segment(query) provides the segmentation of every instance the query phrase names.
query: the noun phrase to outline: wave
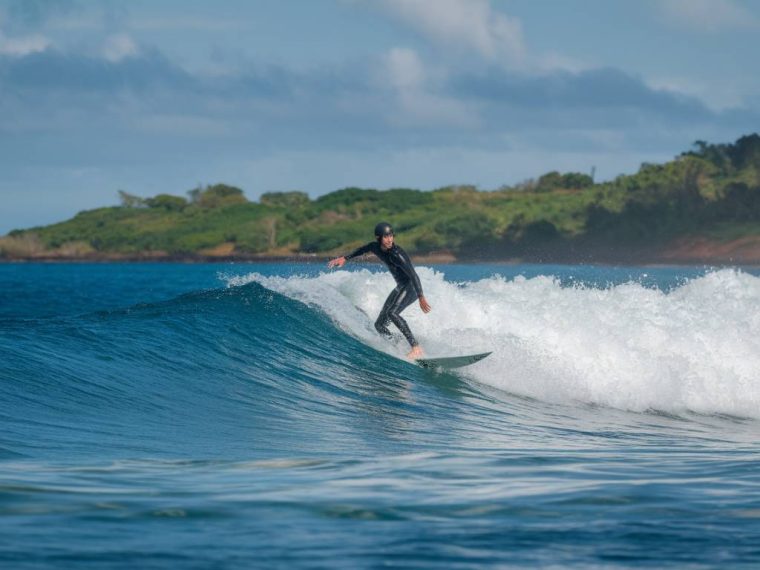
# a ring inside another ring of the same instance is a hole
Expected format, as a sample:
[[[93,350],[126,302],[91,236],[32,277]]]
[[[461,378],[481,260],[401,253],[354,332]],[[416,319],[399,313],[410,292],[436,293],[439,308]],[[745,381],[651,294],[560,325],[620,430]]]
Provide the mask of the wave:
[[[552,277],[506,279],[496,276],[460,284],[447,281],[442,273],[420,267],[420,274],[434,312],[424,316],[415,304],[404,315],[430,356],[493,350],[492,356],[455,374],[437,375],[414,366],[404,360],[405,340],[389,343],[377,335],[372,323],[393,283],[390,275],[365,270],[332,272],[309,277],[226,276],[226,288],[191,293],[163,302],[74,316],[0,322],[0,413],[4,428],[0,456],[71,458],[77,456],[236,459],[278,457],[284,449],[293,456],[414,452],[423,440],[426,450],[439,451],[496,441],[529,443],[532,439],[551,436],[556,422],[585,435],[592,425],[608,431],[611,425],[639,425],[638,414],[615,415],[609,411],[653,411],[683,417],[685,412],[724,417],[729,432],[734,418],[760,418],[760,320],[757,309],[760,296],[760,279],[736,271],[716,271],[665,291],[633,283],[600,287],[564,284]],[[599,417],[598,405],[608,410]]]
[[[3,322],[0,326],[0,359],[5,363],[0,375],[0,414],[3,418],[8,451],[33,456],[40,449],[85,453],[105,441],[104,453],[160,454],[223,457],[245,456],[252,444],[260,454],[276,454],[280,449],[307,450],[344,429],[336,419],[364,413],[374,405],[382,413],[404,415],[393,398],[417,369],[399,361],[393,361],[334,327],[323,313],[256,283],[240,287],[190,293],[165,302],[135,305],[124,309],[60,318]]]
[[[554,276],[511,279],[495,276],[473,282],[451,283],[438,271],[420,267],[419,272],[433,311],[425,316],[415,304],[403,314],[429,355],[449,355],[493,350],[490,358],[461,372],[464,377],[512,393],[548,402],[594,404],[638,412],[652,410],[676,413],[720,414],[760,418],[760,278],[735,270],[716,270],[665,291],[633,282],[610,286],[564,285]],[[254,282],[319,310],[350,336],[375,349],[400,357],[406,349],[402,342],[391,346],[377,336],[371,323],[394,284],[390,275],[365,270],[324,273],[316,277],[268,277],[255,273],[225,278],[232,289]]]

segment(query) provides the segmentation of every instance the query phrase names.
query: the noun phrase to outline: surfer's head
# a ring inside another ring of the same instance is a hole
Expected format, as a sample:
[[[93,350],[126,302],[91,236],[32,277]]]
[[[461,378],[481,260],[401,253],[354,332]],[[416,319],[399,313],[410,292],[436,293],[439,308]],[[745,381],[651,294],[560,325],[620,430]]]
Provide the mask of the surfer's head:
[[[393,246],[394,234],[393,230],[391,225],[386,222],[381,222],[376,225],[375,230],[375,236],[378,242],[380,242],[382,247],[385,249],[389,249]]]

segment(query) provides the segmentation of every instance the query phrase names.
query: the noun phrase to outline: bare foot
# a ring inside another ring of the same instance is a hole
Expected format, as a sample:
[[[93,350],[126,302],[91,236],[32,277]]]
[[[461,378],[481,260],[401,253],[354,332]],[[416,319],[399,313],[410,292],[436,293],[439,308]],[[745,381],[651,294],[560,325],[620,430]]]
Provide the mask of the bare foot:
[[[422,357],[423,355],[423,351],[420,346],[414,346],[411,351],[406,355],[410,359],[417,359]]]

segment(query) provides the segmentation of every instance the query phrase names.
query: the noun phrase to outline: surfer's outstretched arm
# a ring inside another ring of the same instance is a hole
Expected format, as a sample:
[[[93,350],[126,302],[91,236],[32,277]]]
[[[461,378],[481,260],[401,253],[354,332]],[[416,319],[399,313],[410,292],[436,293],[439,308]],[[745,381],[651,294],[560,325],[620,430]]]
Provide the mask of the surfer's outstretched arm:
[[[371,250],[372,242],[365,245],[358,248],[352,252],[350,254],[333,259],[328,262],[328,268],[338,267],[342,267],[347,261],[355,257],[361,256]]]

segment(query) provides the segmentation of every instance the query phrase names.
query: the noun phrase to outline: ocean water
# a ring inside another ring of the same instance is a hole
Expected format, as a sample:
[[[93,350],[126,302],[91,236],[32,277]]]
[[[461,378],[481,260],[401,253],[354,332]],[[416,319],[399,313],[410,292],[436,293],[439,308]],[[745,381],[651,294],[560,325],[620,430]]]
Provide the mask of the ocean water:
[[[760,568],[760,278],[757,270],[513,265],[447,265],[418,268],[432,312],[425,316],[415,304],[404,314],[429,356],[494,351],[488,359],[452,374],[425,370],[404,361],[405,343],[380,339],[371,324],[394,283],[378,265],[352,265],[348,271],[326,272],[323,265],[254,264],[8,264],[0,265],[0,566],[4,568],[575,568]]]

